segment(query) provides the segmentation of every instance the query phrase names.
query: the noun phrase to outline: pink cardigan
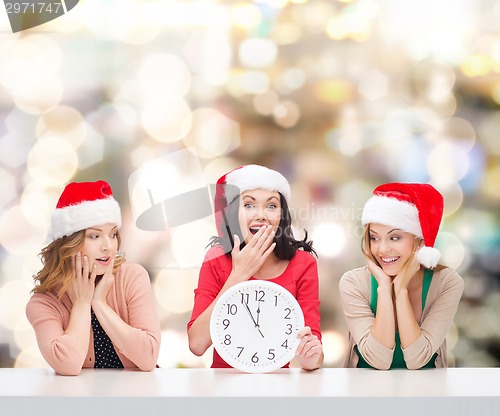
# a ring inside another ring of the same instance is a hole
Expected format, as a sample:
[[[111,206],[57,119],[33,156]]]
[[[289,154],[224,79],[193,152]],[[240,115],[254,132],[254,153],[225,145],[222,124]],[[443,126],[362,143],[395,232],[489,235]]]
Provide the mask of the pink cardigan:
[[[124,322],[133,327],[128,336],[122,350],[115,349],[125,368],[138,368],[143,371],[150,371],[155,367],[160,347],[161,329],[153,298],[150,281],[147,271],[140,264],[124,263],[120,267],[115,276],[115,282],[108,295],[107,302],[110,306],[121,318]],[[58,373],[64,375],[78,375],[82,368],[93,368],[95,359],[93,333],[89,325],[90,337],[88,351],[82,351],[72,336],[64,333],[69,321],[72,302],[65,293],[59,301],[53,293],[35,293],[31,298],[26,307],[26,315],[35,331],[39,348],[43,356],[50,366]]]

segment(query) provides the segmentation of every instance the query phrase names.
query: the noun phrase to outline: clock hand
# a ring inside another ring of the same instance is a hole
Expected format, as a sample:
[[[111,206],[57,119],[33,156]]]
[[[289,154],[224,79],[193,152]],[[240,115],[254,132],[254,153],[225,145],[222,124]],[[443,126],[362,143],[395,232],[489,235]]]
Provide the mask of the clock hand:
[[[262,337],[264,338],[264,336],[260,329],[259,325],[258,325],[253,316],[248,305],[248,303],[244,302],[243,303],[244,305],[253,322],[254,322],[255,328],[257,328]]]
[[[256,320],[256,324],[259,328],[260,325],[259,324],[260,308],[260,302],[258,302],[258,307],[256,312],[257,312]]]
[[[248,303],[244,302],[243,303],[244,305],[246,310],[250,316],[256,328],[257,326],[258,328],[258,325],[255,320],[252,314],[248,305]]]

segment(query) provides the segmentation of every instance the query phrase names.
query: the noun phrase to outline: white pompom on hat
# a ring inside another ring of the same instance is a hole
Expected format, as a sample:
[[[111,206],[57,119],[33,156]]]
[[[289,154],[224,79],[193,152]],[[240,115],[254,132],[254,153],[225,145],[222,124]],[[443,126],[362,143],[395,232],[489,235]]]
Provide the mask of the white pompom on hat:
[[[290,185],[286,178],[280,173],[276,171],[263,166],[253,164],[238,167],[220,177],[216,185],[216,190],[214,200],[214,209],[217,229],[220,237],[222,234],[222,228],[224,224],[223,215],[224,211],[227,207],[238,195],[247,190],[264,189],[272,191],[276,191],[282,194],[288,204],[290,203],[291,195]]]
[[[93,226],[111,223],[119,227],[121,226],[121,213],[119,205],[113,197],[112,191],[110,185],[105,181],[99,180],[95,182],[73,182],[67,185],[63,191],[59,199],[55,210],[52,214],[51,221],[51,239],[55,240]]]
[[[376,223],[395,227],[415,235],[423,239],[424,245],[417,252],[417,258],[422,265],[428,268],[434,268],[439,262],[441,254],[434,246],[443,215],[444,202],[443,197],[434,187],[428,184],[400,183],[389,183],[378,186],[373,192],[373,196],[366,202],[362,216],[362,224]]]

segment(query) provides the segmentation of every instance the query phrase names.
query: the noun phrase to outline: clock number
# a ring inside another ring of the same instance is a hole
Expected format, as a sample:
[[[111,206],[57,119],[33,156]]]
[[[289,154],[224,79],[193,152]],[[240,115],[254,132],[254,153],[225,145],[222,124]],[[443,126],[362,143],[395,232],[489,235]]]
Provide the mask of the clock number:
[[[275,357],[274,349],[269,349],[268,358],[267,356],[268,360],[273,360]]]
[[[259,362],[259,359],[256,352],[251,358],[251,360],[254,364],[255,363]]]
[[[291,324],[287,324],[287,328],[288,328],[285,332],[286,335],[288,335],[292,334],[292,326]]]
[[[284,318],[285,319],[292,319],[290,318],[291,310],[290,308],[285,308],[285,312],[287,312]]]
[[[227,314],[236,315],[237,311],[237,305],[235,304],[227,304],[228,310]]]
[[[224,326],[224,330],[226,330],[230,324],[230,323],[229,319],[224,319],[222,322],[222,323]]]
[[[237,358],[238,356],[239,358],[242,353],[244,349],[244,347],[236,347],[241,350],[240,351],[237,356]]]
[[[249,302],[249,294],[247,293],[241,293],[241,303],[244,304],[248,304]]]
[[[277,295],[273,296],[275,297],[275,303],[274,301],[276,307],[277,305],[278,307],[278,296]]]
[[[257,291],[256,289],[255,294],[255,300],[259,302],[263,302],[264,300],[265,292],[262,290]]]
[[[231,343],[231,335],[227,334],[225,335],[224,344],[226,345],[230,345]]]
[[[289,340],[285,340],[281,345],[281,347],[288,349],[288,343],[287,341]]]

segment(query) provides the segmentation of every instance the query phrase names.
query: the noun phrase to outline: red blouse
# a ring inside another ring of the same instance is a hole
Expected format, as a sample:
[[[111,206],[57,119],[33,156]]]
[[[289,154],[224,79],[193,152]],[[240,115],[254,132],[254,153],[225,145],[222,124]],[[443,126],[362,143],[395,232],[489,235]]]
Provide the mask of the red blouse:
[[[305,320],[305,325],[310,327],[313,333],[321,340],[320,324],[318,275],[316,259],[308,252],[297,250],[284,272],[279,276],[268,280],[286,288],[297,300],[303,312]],[[214,246],[207,252],[199,274],[198,286],[195,290],[195,299],[194,306],[190,320],[187,326],[189,329],[198,316],[210,305],[217,296],[225,283],[232,269],[232,260],[230,256],[225,255],[223,248],[219,246]],[[214,348],[212,368],[226,368],[230,367],[218,354]]]

